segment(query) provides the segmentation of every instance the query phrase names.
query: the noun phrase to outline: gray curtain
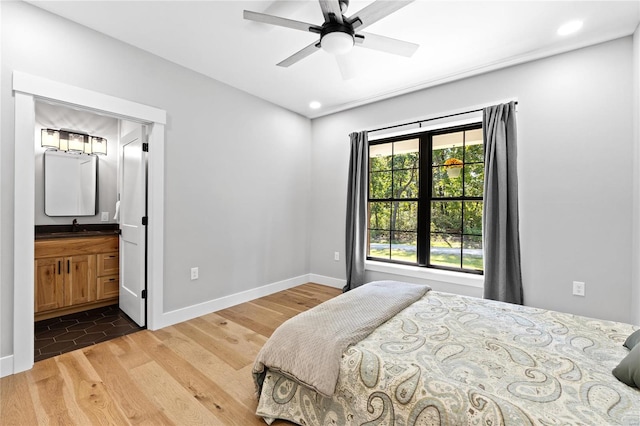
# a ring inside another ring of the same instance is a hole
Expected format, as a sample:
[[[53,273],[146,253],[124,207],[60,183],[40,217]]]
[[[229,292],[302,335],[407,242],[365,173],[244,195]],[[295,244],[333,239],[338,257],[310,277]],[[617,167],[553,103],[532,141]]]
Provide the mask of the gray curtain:
[[[515,102],[487,107],[483,112],[483,130],[485,149],[485,171],[483,216],[484,272],[484,298],[519,304],[523,304],[523,297],[520,256],[518,202],[516,117]]]
[[[368,154],[368,135],[365,131],[350,133],[350,160],[348,182],[346,217],[346,244],[345,253],[347,282],[343,290],[345,292],[364,284],[365,239],[366,231]]]

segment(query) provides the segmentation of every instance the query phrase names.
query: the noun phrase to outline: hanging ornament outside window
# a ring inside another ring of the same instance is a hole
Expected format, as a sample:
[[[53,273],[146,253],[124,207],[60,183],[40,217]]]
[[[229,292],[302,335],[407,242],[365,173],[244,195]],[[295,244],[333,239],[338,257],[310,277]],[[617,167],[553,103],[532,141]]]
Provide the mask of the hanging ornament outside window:
[[[455,178],[459,177],[463,166],[463,162],[456,158],[449,158],[444,162],[445,170],[449,178]]]

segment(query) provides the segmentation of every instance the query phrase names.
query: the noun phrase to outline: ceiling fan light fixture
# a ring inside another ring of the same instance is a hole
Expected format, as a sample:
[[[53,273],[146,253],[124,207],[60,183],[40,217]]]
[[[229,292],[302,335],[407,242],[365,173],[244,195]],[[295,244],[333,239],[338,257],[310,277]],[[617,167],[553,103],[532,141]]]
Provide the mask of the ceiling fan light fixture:
[[[354,36],[346,32],[338,31],[334,31],[326,34],[322,36],[321,41],[321,45],[322,49],[331,54],[338,55],[346,54],[351,50],[354,45]]]

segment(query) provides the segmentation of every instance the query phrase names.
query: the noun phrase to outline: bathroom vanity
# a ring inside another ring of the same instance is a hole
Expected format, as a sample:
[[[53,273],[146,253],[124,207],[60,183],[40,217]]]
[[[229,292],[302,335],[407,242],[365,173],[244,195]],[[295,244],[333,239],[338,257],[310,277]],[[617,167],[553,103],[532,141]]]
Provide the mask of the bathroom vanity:
[[[119,239],[117,230],[103,227],[93,229],[86,225],[80,230],[73,228],[68,229],[54,226],[44,227],[36,227],[35,254],[35,291],[34,304],[36,321],[118,303],[119,283]]]

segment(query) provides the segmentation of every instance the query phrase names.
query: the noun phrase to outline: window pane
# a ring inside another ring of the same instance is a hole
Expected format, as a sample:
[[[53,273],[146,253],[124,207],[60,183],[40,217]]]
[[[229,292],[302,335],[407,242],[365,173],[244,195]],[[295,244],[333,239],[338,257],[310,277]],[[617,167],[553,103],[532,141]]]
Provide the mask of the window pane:
[[[463,253],[462,268],[482,271],[483,269],[482,237],[478,236],[463,236]]]
[[[389,229],[400,231],[417,231],[417,208],[418,202],[392,202],[391,221],[391,225]]]
[[[390,259],[390,246],[389,233],[388,231],[370,230],[369,233],[369,256],[379,258],[386,259]]]
[[[483,197],[484,173],[484,163],[480,163],[478,164],[467,164],[464,166],[465,192],[465,196],[470,197],[476,197],[474,196]]]
[[[382,171],[391,170],[392,150],[392,143],[384,143],[386,144],[371,145],[369,149],[370,167],[370,171]]]
[[[418,169],[411,169],[407,170],[394,170],[393,175],[393,198],[418,198]]]
[[[369,202],[369,229],[387,230],[387,232],[390,228],[391,206],[391,202]]]
[[[461,202],[457,201],[440,201],[431,203],[431,224],[430,228],[432,232],[453,233],[460,234],[462,230],[462,209]]]
[[[471,144],[471,145],[467,143],[465,149],[465,163],[484,162],[484,151],[483,153],[484,148],[482,144],[482,140],[479,140],[480,144]]]
[[[462,131],[441,134],[433,136],[432,140],[433,142],[433,148],[434,150],[438,149],[458,147],[462,147],[464,135]]]
[[[395,232],[392,234],[391,255],[391,259],[399,261],[417,263],[417,234],[414,232]]]
[[[396,170],[400,169],[417,168],[419,164],[419,139],[412,139],[407,141],[395,142],[393,145],[393,169]]]
[[[464,234],[482,235],[482,214],[483,202],[464,202]]]
[[[446,266],[454,268],[461,268],[461,238],[459,235],[443,234],[432,234],[431,238],[430,259],[430,263],[433,265]]]
[[[394,155],[413,154],[417,154],[419,151],[419,141],[418,137],[413,139],[407,140],[394,143],[393,151],[394,149]]]
[[[445,197],[458,197],[462,196],[462,178],[451,178],[447,172],[447,167],[440,166],[438,167],[432,167],[432,197],[438,198]]]
[[[478,145],[482,146],[483,140],[483,132],[482,128],[479,128],[471,130],[466,130],[465,133],[465,144],[470,146],[471,145]]]
[[[433,165],[443,165],[445,161],[451,158],[455,158],[461,161],[463,160],[463,139],[464,135],[463,132],[453,132],[455,133],[450,133],[433,136],[432,140],[433,144],[432,149],[432,161]]]
[[[392,173],[393,172],[389,171],[384,172],[370,172],[370,180],[369,197],[373,199],[386,199],[391,198]]]

